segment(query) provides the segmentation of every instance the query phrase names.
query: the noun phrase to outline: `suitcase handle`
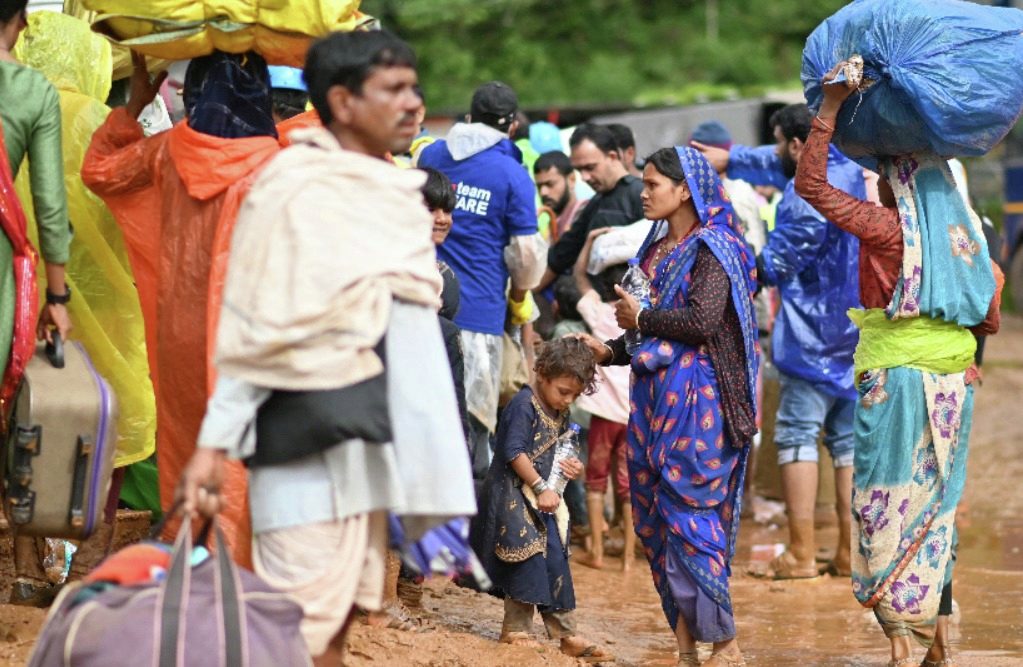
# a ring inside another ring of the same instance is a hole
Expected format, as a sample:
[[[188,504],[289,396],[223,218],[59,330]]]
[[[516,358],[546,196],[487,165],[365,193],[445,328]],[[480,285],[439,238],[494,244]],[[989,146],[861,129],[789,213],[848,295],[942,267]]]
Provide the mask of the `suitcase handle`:
[[[52,342],[46,342],[45,351],[47,358],[53,367],[57,369],[63,369],[65,366],[64,343],[60,334],[58,331],[52,331]]]

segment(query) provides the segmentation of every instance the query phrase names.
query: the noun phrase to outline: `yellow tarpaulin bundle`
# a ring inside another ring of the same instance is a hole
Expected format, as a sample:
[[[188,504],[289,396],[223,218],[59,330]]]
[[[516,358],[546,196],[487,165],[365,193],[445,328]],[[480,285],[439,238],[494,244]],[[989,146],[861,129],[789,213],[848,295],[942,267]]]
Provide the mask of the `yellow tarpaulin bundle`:
[[[68,305],[74,328],[71,336],[83,343],[99,371],[113,387],[120,406],[116,463],[120,467],[149,458],[155,447],[155,400],[149,376],[142,315],[121,232],[105,204],[82,184],[80,168],[93,133],[103,122],[110,110],[104,103],[111,87],[111,50],[108,42],[91,31],[87,22],[62,14],[44,11],[29,15],[29,25],[18,44],[14,55],[19,61],[42,72],[58,90],[62,117],[62,143],[70,222],[74,228],[66,279],[74,295]],[[31,165],[26,160],[16,181],[16,189],[30,222],[28,226],[33,243],[38,245],[28,176]]]
[[[113,70],[113,82],[131,76],[134,67],[131,57],[131,52],[129,48],[112,44]],[[85,8],[81,0],[65,0],[63,7],[64,13],[83,20],[91,25],[97,14]],[[171,62],[167,60],[149,57],[147,61],[147,69],[152,74],[166,70]]]
[[[302,67],[311,39],[336,31],[352,31],[370,23],[374,20],[358,11],[360,0],[80,0],[86,9],[96,12],[93,29],[109,36],[117,44],[129,47],[146,55],[169,60],[184,60],[208,54],[215,50],[233,53],[258,52],[271,64]]]

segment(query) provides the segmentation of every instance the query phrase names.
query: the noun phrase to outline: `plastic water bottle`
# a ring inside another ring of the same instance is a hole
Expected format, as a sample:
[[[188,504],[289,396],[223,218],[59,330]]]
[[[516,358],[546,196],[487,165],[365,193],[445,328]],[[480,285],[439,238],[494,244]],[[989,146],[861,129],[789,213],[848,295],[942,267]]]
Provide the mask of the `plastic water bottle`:
[[[640,266],[637,258],[628,260],[628,268],[622,279],[622,288],[639,302],[642,309],[650,306],[650,283]],[[625,331],[626,350],[630,355],[635,354],[642,342],[642,335],[638,328]]]
[[[547,481],[548,486],[560,495],[562,495],[569,480],[564,474],[560,465],[562,461],[579,456],[580,450],[579,435],[581,428],[578,424],[572,423],[569,427],[559,438],[555,446],[555,452],[551,472]]]

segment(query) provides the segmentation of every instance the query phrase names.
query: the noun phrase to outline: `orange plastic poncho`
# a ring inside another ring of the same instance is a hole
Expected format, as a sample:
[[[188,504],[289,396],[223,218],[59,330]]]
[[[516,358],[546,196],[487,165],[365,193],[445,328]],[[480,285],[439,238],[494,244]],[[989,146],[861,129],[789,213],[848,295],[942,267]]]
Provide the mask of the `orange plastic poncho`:
[[[119,107],[95,133],[81,170],[84,183],[108,204],[123,232],[137,285],[146,327],[146,338],[157,403],[157,452],[161,503],[168,509],[181,473],[194,450],[209,393],[213,385],[212,346],[231,235],[239,206],[259,170],[277,153],[280,144],[272,137],[223,139],[196,132],[183,122],[167,132],[145,139],[140,125]],[[251,558],[251,529],[248,515],[246,473],[240,462],[229,462],[224,487],[223,527],[236,562],[249,566]],[[164,532],[171,537],[177,529],[172,520]]]
[[[276,124],[280,143],[282,147],[288,147],[291,143],[289,136],[295,130],[313,127],[321,127],[322,125],[319,115],[315,110],[308,110]]]

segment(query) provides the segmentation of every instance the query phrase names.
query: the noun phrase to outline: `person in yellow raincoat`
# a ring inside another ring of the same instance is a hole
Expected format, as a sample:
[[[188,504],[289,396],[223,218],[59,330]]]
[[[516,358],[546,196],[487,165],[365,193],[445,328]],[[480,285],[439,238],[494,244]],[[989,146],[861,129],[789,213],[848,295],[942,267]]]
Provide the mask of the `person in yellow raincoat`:
[[[29,16],[29,26],[14,53],[23,63],[42,72],[58,90],[62,119],[62,144],[69,215],[74,229],[66,280],[76,296],[67,306],[75,324],[74,337],[82,342],[102,375],[112,384],[120,404],[116,466],[121,467],[146,459],[155,449],[155,406],[146,355],[142,315],[122,234],[107,207],[82,184],[80,169],[88,143],[111,111],[104,103],[111,86],[110,48],[106,40],[92,32],[84,21],[53,12],[37,12]],[[21,201],[30,202],[28,176],[23,169],[15,184]]]
[[[122,236],[108,208],[81,183],[80,168],[91,136],[111,111],[104,103],[111,86],[111,50],[108,42],[91,31],[87,22],[58,13],[45,11],[30,14],[27,27],[15,49],[14,56],[25,65],[41,72],[58,91],[61,117],[61,141],[69,216],[74,229],[65,279],[74,296],[67,305],[75,326],[73,337],[82,342],[101,375],[112,385],[119,404],[115,466],[120,469],[151,456],[155,446],[155,404],[146,354],[142,314]],[[84,574],[106,554],[112,534],[112,523],[102,522],[88,549],[81,549],[74,559],[75,574]],[[29,220],[34,222],[29,170],[20,170],[15,186]],[[121,472],[116,472],[112,495],[114,499],[107,519],[113,519]],[[37,244],[36,224],[28,225],[31,240]]]
[[[238,208],[253,179],[279,148],[271,113],[267,66],[257,54],[237,56],[219,53],[191,61],[185,80],[184,99],[188,119],[166,132],[145,139],[136,118],[154,98],[164,77],[151,81],[142,58],[137,56],[127,107],[115,109],[94,135],[81,170],[84,183],[108,204],[123,232],[140,297],[157,404],[157,454],[161,502],[167,511],[180,473],[193,451],[213,379],[209,345],[213,338],[232,231]],[[250,534],[245,470],[240,463],[229,464],[224,487],[225,510],[223,527],[236,562],[250,564]],[[171,521],[163,537],[171,537],[178,523]]]

